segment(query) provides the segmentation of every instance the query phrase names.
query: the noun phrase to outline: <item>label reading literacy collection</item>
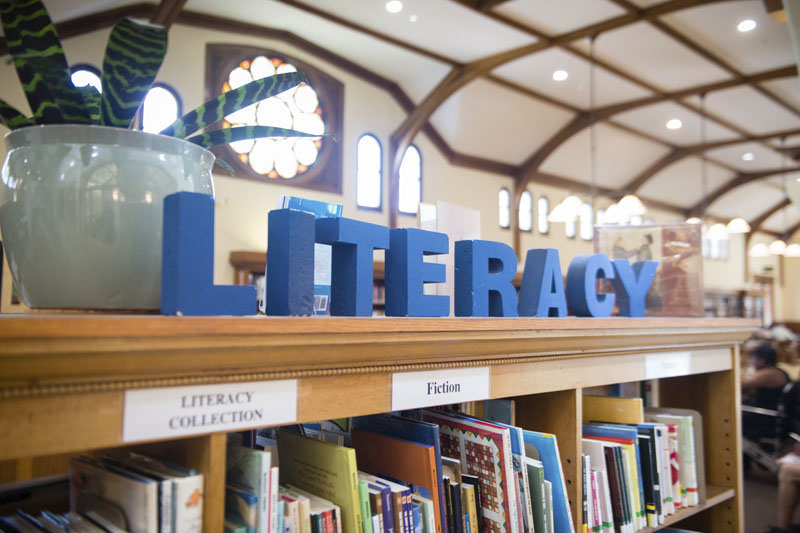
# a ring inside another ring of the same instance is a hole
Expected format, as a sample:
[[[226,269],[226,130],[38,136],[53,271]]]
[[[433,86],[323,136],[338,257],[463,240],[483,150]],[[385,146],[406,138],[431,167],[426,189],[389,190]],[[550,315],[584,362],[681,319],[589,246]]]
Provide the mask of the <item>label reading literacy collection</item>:
[[[439,405],[488,399],[490,395],[490,372],[489,367],[477,367],[473,368],[451,369],[432,371],[394,373],[392,379],[392,411],[414,409]]]
[[[297,417],[297,380],[283,380],[242,383],[158,388],[125,391],[123,430],[123,441],[126,442],[191,435],[290,423],[295,422]]]

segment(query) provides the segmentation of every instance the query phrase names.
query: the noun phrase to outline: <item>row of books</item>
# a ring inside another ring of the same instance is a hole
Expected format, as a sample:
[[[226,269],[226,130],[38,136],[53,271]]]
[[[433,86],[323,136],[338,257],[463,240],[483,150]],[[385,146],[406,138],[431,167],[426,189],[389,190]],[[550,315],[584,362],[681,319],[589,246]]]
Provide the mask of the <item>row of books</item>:
[[[264,430],[233,436],[228,446],[226,505],[226,531],[248,533],[561,533],[574,531],[555,435],[525,430],[499,420],[483,419],[444,409],[359,417],[339,423],[343,426],[307,425]],[[484,409],[488,413],[513,413],[511,400],[491,400],[486,403],[505,402],[500,410],[496,404]]]
[[[702,471],[702,454],[698,455],[696,450],[702,450],[702,420],[696,411],[680,409],[642,408],[640,398],[613,398],[585,396],[583,402],[589,418],[599,415],[593,422],[584,417],[582,446],[583,486],[583,521],[587,531],[610,533],[632,533],[641,529],[662,525],[667,517],[684,508],[698,505],[705,500],[705,487]]]
[[[98,460],[87,457],[76,457],[70,462],[69,485],[69,513],[43,511],[36,516],[18,510],[15,515],[0,517],[0,531],[12,533],[21,532],[58,532],[71,531],[91,533],[198,533],[202,531],[203,493],[203,476],[195,471],[139,454],[131,453],[127,455],[106,455]]]

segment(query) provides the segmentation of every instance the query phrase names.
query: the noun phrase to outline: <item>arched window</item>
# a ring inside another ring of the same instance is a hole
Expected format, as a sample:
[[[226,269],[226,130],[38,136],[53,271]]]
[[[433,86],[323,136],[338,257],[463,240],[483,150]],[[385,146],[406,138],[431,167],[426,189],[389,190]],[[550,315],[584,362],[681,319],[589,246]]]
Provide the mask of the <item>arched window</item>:
[[[570,221],[565,222],[565,233],[566,237],[571,238],[575,238],[577,231],[577,219],[573,219]]]
[[[206,46],[206,94],[212,97],[234,90],[253,81],[279,74],[300,71],[306,75],[306,82],[228,115],[219,123],[223,128],[256,125],[289,128],[316,135],[331,134],[325,137],[295,138],[264,138],[244,140],[213,148],[212,152],[232,166],[239,177],[286,186],[306,187],[341,194],[342,186],[343,105],[344,93],[343,84],[311,64],[277,51],[256,47],[237,45],[211,44]],[[374,209],[380,209],[380,201]]]
[[[596,224],[600,225],[604,225],[605,210],[603,209],[598,208],[596,214]]]
[[[410,145],[406,150],[399,169],[399,212],[407,214],[416,214],[421,198],[421,188],[422,168],[421,155],[418,149],[415,145]]]
[[[508,189],[502,188],[498,194],[499,220],[499,224],[501,228],[510,228],[510,194]]]
[[[593,239],[593,210],[591,204],[587,202],[581,206],[579,219],[580,225],[580,238],[589,241]]]
[[[357,207],[380,210],[382,195],[382,151],[381,144],[373,134],[364,134],[359,139],[357,147],[356,199]]]
[[[548,234],[549,230],[549,222],[548,218],[549,212],[549,201],[547,197],[542,196],[538,199],[537,206],[537,220],[538,232],[541,234]]]
[[[148,92],[143,101],[139,114],[139,121],[140,127],[144,132],[158,133],[171,124],[182,115],[182,106],[180,98],[178,94],[173,88],[166,84],[162,83],[154,83]]]
[[[532,196],[530,192],[526,190],[522,194],[520,198],[518,217],[518,224],[521,231],[532,231],[533,219],[533,213]]]
[[[74,86],[78,87],[91,86],[95,88],[98,92],[102,92],[101,72],[94,66],[87,64],[76,64],[71,67],[71,80]]]

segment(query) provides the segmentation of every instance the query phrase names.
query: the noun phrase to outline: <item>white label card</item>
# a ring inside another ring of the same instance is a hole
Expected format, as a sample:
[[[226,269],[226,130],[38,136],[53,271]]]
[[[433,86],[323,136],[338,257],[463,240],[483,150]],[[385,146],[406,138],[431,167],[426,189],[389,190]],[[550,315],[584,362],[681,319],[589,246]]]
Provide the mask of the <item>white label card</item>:
[[[394,373],[392,379],[392,407],[393,411],[488,399],[490,395],[490,367],[476,367],[474,368],[450,369],[431,371]]]
[[[687,351],[685,352],[675,352],[651,353],[645,355],[645,369],[646,379],[652,379],[679,376],[689,374],[691,370],[691,353]]]
[[[283,380],[242,383],[158,388],[125,391],[123,430],[123,441],[127,442],[183,436],[290,423],[297,420],[297,380]]]

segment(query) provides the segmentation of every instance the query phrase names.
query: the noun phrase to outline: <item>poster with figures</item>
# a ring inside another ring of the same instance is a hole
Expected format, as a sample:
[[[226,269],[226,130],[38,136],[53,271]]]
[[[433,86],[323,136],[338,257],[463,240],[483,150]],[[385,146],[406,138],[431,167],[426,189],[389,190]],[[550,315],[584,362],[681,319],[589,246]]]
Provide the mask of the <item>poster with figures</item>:
[[[604,254],[613,260],[624,259],[632,263],[645,260],[659,261],[659,266],[646,299],[646,316],[702,317],[704,313],[702,269],[703,265],[701,224],[651,224],[630,226],[616,225],[595,226],[594,240],[595,252]],[[608,293],[613,292],[610,283],[602,283],[601,292]]]

